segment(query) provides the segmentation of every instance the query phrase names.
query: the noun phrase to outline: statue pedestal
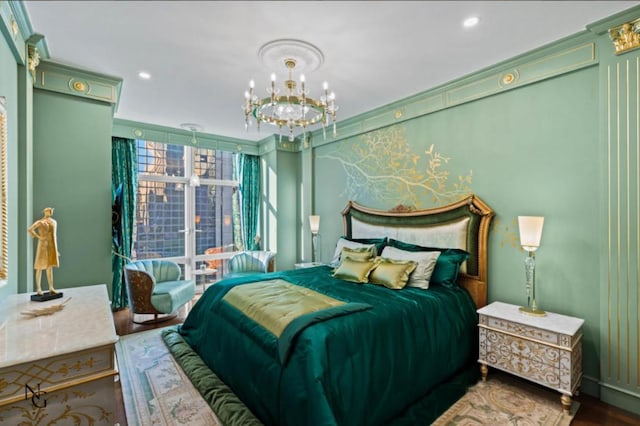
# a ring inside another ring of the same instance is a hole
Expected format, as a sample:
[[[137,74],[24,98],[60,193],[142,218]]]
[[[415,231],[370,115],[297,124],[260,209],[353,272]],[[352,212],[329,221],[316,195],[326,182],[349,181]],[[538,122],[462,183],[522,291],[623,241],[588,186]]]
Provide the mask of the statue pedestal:
[[[62,292],[55,293],[51,293],[47,291],[48,292],[45,292],[41,295],[35,294],[31,295],[30,299],[33,301],[42,302],[60,298],[64,297]]]

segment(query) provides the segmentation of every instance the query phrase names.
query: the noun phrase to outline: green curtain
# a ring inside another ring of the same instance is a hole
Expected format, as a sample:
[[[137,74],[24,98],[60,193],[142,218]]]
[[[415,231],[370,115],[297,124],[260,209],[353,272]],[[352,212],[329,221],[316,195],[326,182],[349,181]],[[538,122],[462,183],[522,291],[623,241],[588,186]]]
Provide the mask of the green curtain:
[[[246,154],[236,154],[235,158],[236,162],[236,169],[239,185],[238,189],[239,195],[240,215],[243,245],[246,250],[260,250],[260,241],[256,239],[257,233],[260,203],[260,184],[261,180],[260,165],[260,157]]]
[[[136,141],[131,139],[112,137],[112,230],[113,234],[112,245],[112,309],[120,309],[129,305],[124,280],[124,266],[131,257],[133,241],[133,234],[135,223],[136,201],[137,184],[138,178]]]

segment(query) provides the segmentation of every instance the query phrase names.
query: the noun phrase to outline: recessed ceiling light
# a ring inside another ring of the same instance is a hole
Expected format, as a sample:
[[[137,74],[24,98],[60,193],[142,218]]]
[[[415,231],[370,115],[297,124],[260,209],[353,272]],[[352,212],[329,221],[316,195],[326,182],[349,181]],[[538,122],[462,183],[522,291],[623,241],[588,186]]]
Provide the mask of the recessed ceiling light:
[[[150,79],[151,78],[151,74],[145,71],[140,71],[138,74],[139,78],[146,80]]]
[[[480,19],[476,16],[475,16],[467,18],[463,21],[463,25],[465,28],[469,28],[474,26],[478,24]]]

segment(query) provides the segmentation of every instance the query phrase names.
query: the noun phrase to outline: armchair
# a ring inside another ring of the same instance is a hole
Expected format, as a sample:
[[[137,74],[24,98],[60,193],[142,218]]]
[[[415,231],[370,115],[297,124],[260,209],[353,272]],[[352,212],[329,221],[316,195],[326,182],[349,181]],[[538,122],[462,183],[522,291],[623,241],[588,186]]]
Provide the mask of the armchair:
[[[155,318],[141,323],[155,323],[164,321],[174,318],[178,309],[194,298],[195,292],[195,284],[193,280],[179,280],[182,272],[177,263],[165,260],[141,260],[131,262],[125,265],[125,280],[131,311],[133,315],[133,322],[140,323],[135,320],[135,314],[153,314]],[[158,314],[166,314],[159,318]]]
[[[245,251],[237,254],[230,258],[228,265],[229,271],[225,276],[225,278],[233,278],[241,276],[271,272],[274,270],[274,261],[275,253],[268,251]]]

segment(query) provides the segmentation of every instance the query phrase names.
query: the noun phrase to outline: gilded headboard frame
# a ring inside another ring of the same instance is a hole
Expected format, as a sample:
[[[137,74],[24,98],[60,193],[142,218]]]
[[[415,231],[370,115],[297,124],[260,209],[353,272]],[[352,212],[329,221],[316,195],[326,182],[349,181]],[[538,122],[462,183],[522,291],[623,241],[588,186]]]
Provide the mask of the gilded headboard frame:
[[[487,275],[488,259],[487,254],[489,226],[494,215],[493,210],[477,196],[471,195],[456,202],[436,208],[417,210],[412,210],[404,206],[387,211],[369,208],[350,201],[342,212],[344,228],[344,234],[348,237],[352,237],[352,220],[374,225],[379,225],[388,228],[435,228],[448,225],[455,221],[469,219],[466,234],[466,249],[471,255],[467,263],[467,270],[459,275],[458,283],[468,290],[478,308],[487,305]]]

